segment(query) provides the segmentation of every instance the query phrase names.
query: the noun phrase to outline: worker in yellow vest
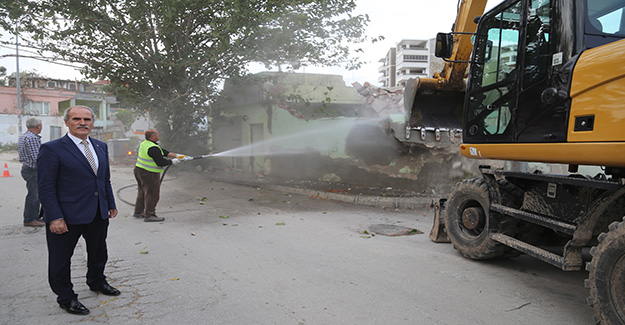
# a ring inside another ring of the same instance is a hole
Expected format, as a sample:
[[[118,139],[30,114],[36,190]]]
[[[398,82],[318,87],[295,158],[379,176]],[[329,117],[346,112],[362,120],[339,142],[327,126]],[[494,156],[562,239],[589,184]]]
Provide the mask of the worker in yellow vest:
[[[145,131],[145,139],[139,146],[137,161],[134,169],[134,173],[138,186],[138,190],[133,217],[144,218],[144,222],[157,222],[164,221],[164,217],[158,217],[155,213],[155,209],[160,197],[160,178],[166,166],[179,163],[187,158],[192,158],[180,154],[172,153],[160,147],[157,142],[160,139],[158,131],[154,129],[149,129]],[[174,159],[165,159],[165,157],[169,157]]]

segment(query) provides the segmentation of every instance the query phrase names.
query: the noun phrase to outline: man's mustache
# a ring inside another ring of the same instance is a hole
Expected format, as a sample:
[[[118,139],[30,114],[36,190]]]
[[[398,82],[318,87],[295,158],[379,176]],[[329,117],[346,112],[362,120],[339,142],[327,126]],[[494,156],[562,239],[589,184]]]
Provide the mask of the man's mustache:
[[[77,125],[77,128],[82,128],[89,129],[89,126],[87,125]]]

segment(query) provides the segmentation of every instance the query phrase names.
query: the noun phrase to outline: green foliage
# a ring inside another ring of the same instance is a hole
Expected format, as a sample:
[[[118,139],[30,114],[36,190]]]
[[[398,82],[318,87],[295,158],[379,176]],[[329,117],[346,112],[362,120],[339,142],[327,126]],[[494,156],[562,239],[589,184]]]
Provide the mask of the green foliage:
[[[25,13],[28,7],[28,0],[13,0],[9,1],[2,1],[2,4],[0,6],[0,26],[2,30],[9,31],[14,31],[16,27],[16,22],[21,21],[20,17],[21,18]]]
[[[6,144],[0,143],[0,153],[15,151],[17,151],[17,143],[10,143]]]
[[[120,109],[116,111],[115,115],[117,119],[121,122],[125,129],[125,130],[129,130],[136,119],[132,111],[125,109]]]
[[[124,106],[147,112],[161,134],[161,141],[166,145],[188,145],[192,139],[205,148],[208,131],[207,117],[212,114],[211,105],[224,79],[247,74],[246,65],[257,61],[268,67],[295,67],[309,65],[345,65],[356,68],[360,63],[351,57],[349,45],[364,42],[364,28],[370,19],[365,15],[351,16],[356,5],[353,0],[237,0],[233,1],[211,0],[118,0],[96,1],[61,0],[15,0],[16,5],[5,6],[0,12],[0,23],[9,31],[13,20],[20,16],[21,39],[25,44],[55,53],[60,59],[87,64],[85,71],[88,77],[110,80],[117,96]]]
[[[6,71],[7,71],[5,67],[4,66],[0,66],[0,86],[4,86],[8,85],[8,79],[6,75]]]

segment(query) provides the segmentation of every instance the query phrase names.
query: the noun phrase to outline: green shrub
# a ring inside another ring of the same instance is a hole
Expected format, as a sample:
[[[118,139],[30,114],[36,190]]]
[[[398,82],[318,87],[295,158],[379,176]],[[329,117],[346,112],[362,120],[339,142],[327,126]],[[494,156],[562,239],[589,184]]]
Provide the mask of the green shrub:
[[[13,143],[5,144],[0,143],[0,153],[2,153],[12,151],[17,151],[17,143]]]

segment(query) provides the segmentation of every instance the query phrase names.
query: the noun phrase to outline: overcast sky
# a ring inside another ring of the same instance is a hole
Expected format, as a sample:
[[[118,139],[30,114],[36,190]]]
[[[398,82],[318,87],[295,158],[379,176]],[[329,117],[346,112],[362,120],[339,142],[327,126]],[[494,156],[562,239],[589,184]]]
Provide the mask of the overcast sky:
[[[403,39],[427,39],[434,38],[438,32],[449,32],[455,19],[458,0],[356,0],[357,5],[356,14],[369,14],[370,22],[366,33],[372,37],[383,35],[385,40],[372,45],[368,44],[362,44],[366,51],[360,56],[361,60],[367,62],[361,69],[354,71],[347,71],[340,68],[328,68],[308,67],[300,69],[296,72],[323,73],[342,75],[345,81],[349,85],[354,82],[369,82],[374,85],[379,85],[377,80],[380,75],[377,71],[379,65],[378,60],[384,57],[389,49]],[[20,57],[19,66],[20,71],[31,70],[35,69],[47,77],[61,79],[83,79],[78,70],[65,66]],[[0,47],[0,66],[6,67],[9,74],[16,72],[16,57],[1,57],[8,54],[15,54],[15,48]],[[503,0],[489,0],[486,9],[493,7]],[[21,48],[20,55],[34,55]]]

